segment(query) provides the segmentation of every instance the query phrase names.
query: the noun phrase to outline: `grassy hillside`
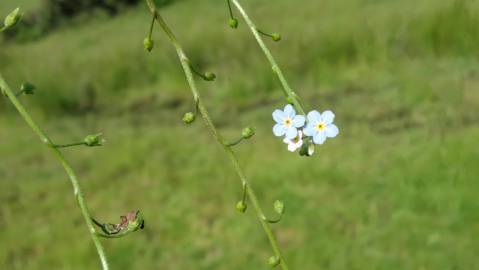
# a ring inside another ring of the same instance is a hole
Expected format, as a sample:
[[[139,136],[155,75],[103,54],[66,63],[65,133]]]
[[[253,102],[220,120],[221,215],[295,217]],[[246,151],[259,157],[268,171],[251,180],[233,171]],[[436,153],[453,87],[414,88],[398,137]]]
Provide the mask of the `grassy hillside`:
[[[242,20],[236,32],[227,26],[227,10],[224,2],[184,0],[164,8],[163,12],[195,64],[201,69],[215,72],[219,76],[215,83],[200,82],[199,86],[214,119],[227,136],[235,137],[245,125],[255,125],[259,131],[252,141],[237,147],[240,158],[265,208],[279,197],[286,202],[287,212],[284,221],[274,227],[292,269],[368,270],[377,269],[397,270],[476,269],[479,225],[478,174],[479,149],[475,146],[479,137],[479,66],[477,45],[479,41],[479,5],[477,1],[308,0],[243,1],[262,30],[281,32],[284,41],[270,45],[286,75],[309,109],[334,109],[341,136],[320,147],[315,156],[305,159],[289,153],[281,141],[273,137],[271,111],[284,105],[279,85]],[[234,212],[234,205],[241,195],[241,185],[228,161],[201,122],[185,128],[180,119],[183,113],[192,109],[193,102],[174,52],[162,33],[155,32],[156,49],[149,55],[141,47],[150,20],[144,5],[112,18],[97,16],[80,18],[33,42],[0,41],[0,72],[16,88],[26,79],[39,87],[36,95],[21,99],[57,142],[68,142],[101,130],[109,141],[103,148],[67,150],[66,154],[77,170],[92,211],[98,218],[116,222],[119,215],[133,209],[142,209],[146,219],[146,230],[123,239],[104,241],[113,269],[264,269],[271,252],[261,228],[250,210],[244,216]],[[0,263],[1,269],[97,269],[99,265],[94,249],[72,195],[72,189],[62,169],[17,115],[6,99],[0,99]],[[4,0],[0,5],[0,14],[7,14],[20,1]],[[23,0],[22,5],[33,11],[39,8],[39,1]]]

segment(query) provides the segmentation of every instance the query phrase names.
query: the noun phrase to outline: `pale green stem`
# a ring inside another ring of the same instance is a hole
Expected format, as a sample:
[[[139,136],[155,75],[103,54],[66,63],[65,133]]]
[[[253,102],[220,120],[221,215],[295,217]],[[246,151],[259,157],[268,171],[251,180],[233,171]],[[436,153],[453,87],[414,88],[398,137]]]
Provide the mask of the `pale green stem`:
[[[156,19],[158,23],[167,35],[170,41],[175,48],[179,58],[194,98],[197,102],[199,111],[206,125],[210,130],[217,141],[223,148],[233,165],[235,170],[239,177],[255,210],[259,220],[268,238],[274,252],[277,257],[280,258],[280,265],[283,270],[288,270],[288,267],[284,258],[280,250],[276,239],[268,222],[267,222],[263,211],[256,196],[245,175],[232,148],[225,143],[225,141],[221,135],[217,130],[210,117],[208,112],[201,99],[194,79],[189,60],[171,30],[158,12],[153,0],[145,0],[152,14]]]
[[[246,22],[258,43],[272,67],[273,72],[275,73],[280,81],[284,91],[285,96],[291,100],[293,104],[296,109],[300,114],[305,115],[305,111],[298,98],[297,94],[293,91],[282,72],[282,71],[266,45],[263,40],[258,29],[249,17],[245,11],[240,4],[238,0],[231,0],[238,10]]]
[[[103,269],[108,270],[109,268],[106,255],[103,247],[98,237],[97,237],[94,225],[91,219],[91,215],[88,208],[83,194],[75,173],[68,161],[64,157],[60,150],[54,147],[55,146],[43,130],[39,127],[14,94],[0,73],[0,89],[3,90],[6,95],[15,107],[25,121],[38,136],[44,144],[48,146],[48,147],[58,159],[68,175],[74,190],[74,194],[75,196],[90,233],[98,254],[100,258]]]

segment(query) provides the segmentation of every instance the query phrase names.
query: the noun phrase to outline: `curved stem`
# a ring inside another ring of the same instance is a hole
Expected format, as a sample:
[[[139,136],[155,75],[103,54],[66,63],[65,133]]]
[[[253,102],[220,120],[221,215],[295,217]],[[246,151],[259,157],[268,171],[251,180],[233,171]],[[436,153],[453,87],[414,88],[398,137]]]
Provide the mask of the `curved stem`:
[[[301,114],[305,115],[305,111],[296,93],[292,89],[286,79],[276,61],[272,55],[270,51],[264,42],[260,34],[263,34],[263,32],[259,32],[258,28],[255,25],[242,7],[238,0],[231,0],[238,10],[244,19],[254,36],[256,40],[272,67],[273,71],[277,76],[280,81],[284,91],[285,96],[292,101],[294,106]]]
[[[75,196],[90,233],[98,254],[100,258],[103,269],[105,270],[109,269],[107,258],[102,245],[96,234],[96,231],[93,223],[91,219],[91,215],[87,206],[86,201],[75,173],[72,167],[64,157],[61,151],[56,148],[54,143],[49,138],[43,130],[39,127],[16,97],[14,93],[8,85],[0,73],[0,87],[15,107],[25,121],[38,136],[44,144],[48,146],[59,161],[68,175],[74,190],[74,194]]]
[[[261,207],[254,191],[250,185],[244,173],[232,148],[226,144],[224,139],[218,131],[213,123],[205,106],[200,98],[190,65],[189,60],[171,30],[158,12],[153,0],[145,0],[152,14],[156,19],[158,23],[167,35],[170,41],[175,48],[179,58],[187,80],[195,100],[198,100],[198,109],[205,123],[217,141],[223,148],[233,165],[235,170],[238,175],[245,190],[256,212],[258,218],[268,238],[274,252],[277,257],[280,258],[281,263],[280,265],[283,270],[288,270],[287,264],[280,250],[276,239],[268,222],[263,219],[264,213]]]

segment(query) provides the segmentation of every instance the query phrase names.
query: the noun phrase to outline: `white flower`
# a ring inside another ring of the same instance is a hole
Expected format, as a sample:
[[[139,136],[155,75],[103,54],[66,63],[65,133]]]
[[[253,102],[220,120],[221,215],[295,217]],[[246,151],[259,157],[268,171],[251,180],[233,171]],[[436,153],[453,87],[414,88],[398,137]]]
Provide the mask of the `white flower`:
[[[288,151],[293,152],[300,148],[303,144],[302,136],[302,132],[300,131],[298,131],[298,135],[294,138],[292,139],[284,138],[283,142],[287,144],[288,144]]]
[[[334,118],[335,117],[334,113],[330,111],[326,111],[321,114],[315,110],[308,113],[307,117],[308,119],[308,123],[306,127],[303,131],[304,135],[312,137],[315,144],[323,144],[326,138],[332,138],[338,136],[339,130],[337,126],[333,124]]]
[[[305,117],[301,115],[297,115],[292,105],[289,104],[285,106],[284,111],[279,110],[275,110],[272,115],[277,124],[273,127],[273,131],[274,135],[279,137],[284,136],[289,139],[294,139],[299,134],[297,129],[303,127],[305,121]]]

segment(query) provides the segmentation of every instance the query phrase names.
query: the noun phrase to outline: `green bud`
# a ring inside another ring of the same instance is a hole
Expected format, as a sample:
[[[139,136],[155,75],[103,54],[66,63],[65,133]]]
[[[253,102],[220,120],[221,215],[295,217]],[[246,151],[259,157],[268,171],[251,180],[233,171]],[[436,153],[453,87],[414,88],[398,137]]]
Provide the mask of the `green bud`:
[[[28,82],[26,82],[21,85],[21,90],[20,88],[21,92],[22,92],[28,95],[33,95],[36,88],[34,85]]]
[[[97,146],[102,146],[105,141],[103,138],[103,137],[102,133],[97,133],[99,134],[94,134],[86,136],[84,140],[85,145],[92,147]]]
[[[229,23],[229,26],[234,29],[236,29],[238,26],[238,20],[234,18],[231,18],[228,23]]]
[[[273,40],[273,41],[277,42],[281,40],[281,35],[277,33],[273,33],[271,36]]]
[[[244,213],[247,209],[247,204],[243,201],[239,201],[236,205],[236,210],[241,213]]]
[[[209,72],[205,72],[204,75],[204,79],[208,81],[214,81],[216,79],[216,75],[213,73]]]
[[[145,50],[148,50],[146,51],[151,52],[154,46],[154,41],[150,38],[148,37],[144,39],[143,43]]]
[[[284,208],[284,203],[282,201],[278,200],[277,199],[274,203],[274,209],[278,214],[282,215],[284,212],[285,206]]]
[[[287,103],[293,105],[294,103],[294,98],[290,96],[289,95],[286,99]]]
[[[139,229],[143,229],[144,227],[144,219],[140,211],[136,211],[134,218],[133,216],[133,212],[127,214],[128,223],[127,228],[128,231],[136,231]]]
[[[308,139],[309,140],[305,141],[301,147],[299,152],[300,156],[306,156],[308,157],[313,155],[315,150],[315,146],[313,142],[312,142]]]
[[[196,118],[195,114],[191,112],[186,112],[188,113],[185,113],[182,119],[185,124],[190,124],[194,122]]]
[[[273,268],[279,265],[280,263],[280,258],[277,256],[272,256],[268,259],[268,263],[271,268]]]
[[[252,127],[247,127],[242,130],[242,138],[244,139],[248,139],[255,135],[255,129]]]
[[[14,26],[19,22],[21,18],[20,10],[17,6],[17,8],[10,13],[10,14],[5,17],[4,24],[5,29],[10,28]]]

